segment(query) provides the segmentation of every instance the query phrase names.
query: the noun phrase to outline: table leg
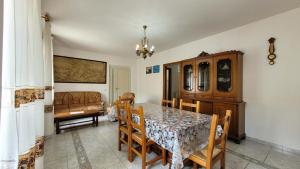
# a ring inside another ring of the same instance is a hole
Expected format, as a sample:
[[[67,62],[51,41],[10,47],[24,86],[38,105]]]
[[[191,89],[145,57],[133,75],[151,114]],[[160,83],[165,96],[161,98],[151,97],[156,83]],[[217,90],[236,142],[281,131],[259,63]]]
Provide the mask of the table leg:
[[[96,115],[96,126],[98,126],[98,115]]]
[[[60,134],[59,121],[56,121],[56,134]]]

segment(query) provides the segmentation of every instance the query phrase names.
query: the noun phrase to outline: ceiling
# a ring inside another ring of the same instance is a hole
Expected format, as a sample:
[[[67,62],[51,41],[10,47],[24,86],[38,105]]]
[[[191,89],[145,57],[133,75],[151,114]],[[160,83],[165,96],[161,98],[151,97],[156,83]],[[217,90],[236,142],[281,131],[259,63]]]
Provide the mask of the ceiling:
[[[71,48],[96,52],[112,55],[135,57],[135,45],[139,42],[143,35],[142,25],[148,25],[147,33],[150,40],[150,45],[155,45],[157,53],[198,39],[199,39],[243,25],[258,20],[295,8],[300,7],[300,0],[197,0],[42,0],[42,4],[43,12],[48,12],[51,18],[52,30],[55,40],[53,45],[61,45]]]

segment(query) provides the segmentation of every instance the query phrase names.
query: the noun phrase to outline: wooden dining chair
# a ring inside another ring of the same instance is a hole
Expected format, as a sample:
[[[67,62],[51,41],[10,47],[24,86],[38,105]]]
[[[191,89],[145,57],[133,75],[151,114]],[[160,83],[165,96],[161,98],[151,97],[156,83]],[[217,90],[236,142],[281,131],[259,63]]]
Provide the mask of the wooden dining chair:
[[[175,108],[176,106],[176,98],[171,99],[173,100],[164,100],[164,99],[161,101],[161,105],[164,106],[170,107],[169,106],[170,104],[172,108]]]
[[[141,106],[136,109],[131,109],[130,108],[128,117],[130,125],[129,130],[129,135],[130,139],[129,144],[130,149],[129,152],[129,156],[128,158],[131,163],[133,160],[133,156],[135,155],[139,156],[142,160],[142,169],[145,169],[147,165],[150,165],[155,163],[156,161],[161,160],[163,165],[166,165],[166,151],[164,148],[160,147],[161,151],[161,156],[157,156],[155,157],[151,160],[147,161],[146,154],[147,151],[149,147],[150,146],[155,144],[155,142],[151,140],[146,137],[145,123],[143,109]],[[137,143],[139,146],[134,148],[133,143],[133,142]]]
[[[129,132],[129,128],[128,113],[126,107],[130,106],[129,105],[129,103],[123,103],[119,101],[116,101],[117,118],[118,120],[118,150],[121,151],[121,147],[123,143],[124,144],[128,145]]]
[[[212,118],[210,132],[208,145],[200,151],[198,151],[189,156],[189,160],[193,161],[193,169],[197,169],[199,165],[206,168],[207,169],[212,169],[214,164],[220,160],[220,167],[221,169],[225,169],[225,150],[227,139],[230,124],[231,116],[231,110],[227,110],[226,112],[226,116],[223,118],[219,119],[218,115],[214,114]],[[223,127],[223,132],[221,136],[216,139],[216,132],[218,124],[222,125]]]
[[[183,99],[180,99],[180,107],[179,105],[180,110],[183,110],[183,107],[186,107],[195,108],[197,113],[200,113],[200,101],[197,101],[196,104],[184,102]]]

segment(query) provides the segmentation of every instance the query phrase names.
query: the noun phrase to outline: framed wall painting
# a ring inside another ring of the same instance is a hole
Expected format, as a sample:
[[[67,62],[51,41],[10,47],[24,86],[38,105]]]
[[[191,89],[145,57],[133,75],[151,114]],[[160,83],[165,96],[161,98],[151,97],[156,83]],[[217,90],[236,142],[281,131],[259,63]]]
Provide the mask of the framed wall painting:
[[[157,65],[153,66],[153,73],[159,73],[160,71],[160,65]]]
[[[151,74],[152,72],[152,66],[148,67],[146,67],[146,74]]]
[[[106,84],[107,64],[106,62],[85,59],[60,56],[55,55],[54,58],[53,62],[54,66],[54,82],[57,83],[89,83],[102,84]]]

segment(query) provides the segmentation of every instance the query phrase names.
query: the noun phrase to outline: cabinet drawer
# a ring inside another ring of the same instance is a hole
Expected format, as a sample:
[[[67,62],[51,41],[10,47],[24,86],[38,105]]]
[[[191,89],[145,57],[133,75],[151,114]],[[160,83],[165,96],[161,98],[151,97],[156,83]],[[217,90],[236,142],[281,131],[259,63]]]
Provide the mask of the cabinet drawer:
[[[181,94],[181,98],[184,99],[194,99],[195,98],[195,94],[193,93],[188,93],[182,92]]]

